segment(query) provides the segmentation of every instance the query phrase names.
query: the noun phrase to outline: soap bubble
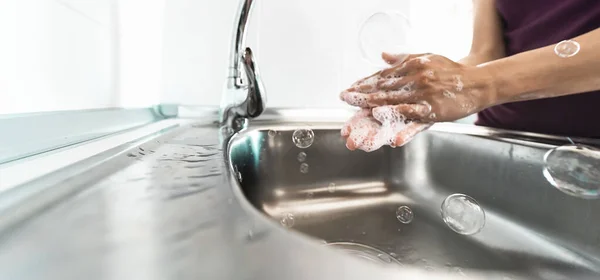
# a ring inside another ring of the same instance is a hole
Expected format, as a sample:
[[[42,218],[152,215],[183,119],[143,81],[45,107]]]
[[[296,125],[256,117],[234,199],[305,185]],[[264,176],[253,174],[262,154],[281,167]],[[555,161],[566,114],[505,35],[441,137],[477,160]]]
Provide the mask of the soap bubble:
[[[303,162],[306,161],[307,155],[305,152],[300,152],[297,157],[297,158],[299,162]]]
[[[578,42],[571,40],[564,40],[555,45],[555,46],[554,50],[557,55],[564,58],[571,57],[577,54],[580,50],[580,45]]]
[[[467,235],[477,234],[485,225],[485,213],[476,200],[469,196],[462,194],[454,194],[447,197],[443,202],[441,206],[441,214],[444,221],[452,230],[460,234]]]
[[[313,144],[314,140],[314,132],[310,129],[297,129],[299,130],[295,130],[292,136],[292,139],[295,145],[299,148],[307,148],[311,146]]]
[[[380,67],[387,67],[387,64],[382,60],[381,56],[382,52],[386,52],[394,54],[407,54],[411,53],[408,46],[408,37],[410,30],[410,23],[406,16],[398,12],[379,12],[370,16],[362,25],[359,32],[359,45],[363,58],[374,65]]]
[[[411,223],[414,217],[414,215],[411,209],[407,206],[402,206],[397,209],[396,214],[397,219],[402,223],[407,224]]]
[[[273,130],[269,130],[268,132],[268,136],[271,137],[275,137],[277,133],[277,132]]]
[[[293,227],[295,223],[295,219],[293,214],[289,213],[282,218],[280,222],[283,227],[289,228]]]
[[[300,172],[304,174],[308,173],[309,171],[309,165],[306,163],[302,163],[300,166]]]
[[[551,150],[546,153],[544,157],[545,167],[543,173],[548,182],[561,191],[574,196],[587,199],[595,199],[600,198],[600,151],[594,148],[581,145],[564,145]]]

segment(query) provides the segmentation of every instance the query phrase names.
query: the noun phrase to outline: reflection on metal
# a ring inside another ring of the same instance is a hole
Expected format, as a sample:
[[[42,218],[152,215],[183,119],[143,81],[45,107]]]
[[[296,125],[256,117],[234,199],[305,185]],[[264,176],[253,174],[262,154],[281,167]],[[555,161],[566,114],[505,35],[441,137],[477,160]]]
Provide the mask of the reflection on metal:
[[[600,249],[589,244],[596,244],[600,228],[593,213],[600,213],[600,202],[582,203],[548,187],[540,171],[543,166],[543,155],[551,144],[568,140],[562,137],[507,131],[457,124],[440,124],[421,134],[403,148],[386,148],[370,153],[347,151],[339,134],[340,123],[323,123],[310,125],[315,134],[315,143],[306,149],[298,149],[289,138],[296,128],[306,126],[301,122],[291,123],[271,120],[253,121],[247,129],[234,136],[229,147],[229,160],[246,179],[239,185],[245,197],[256,210],[275,220],[274,224],[288,212],[295,215],[294,230],[319,239],[343,241],[355,240],[371,246],[383,244],[407,266],[439,271],[447,269],[448,265],[459,268],[467,275],[476,275],[475,270],[482,271],[491,278],[494,272],[506,273],[511,279],[526,278],[544,278],[551,274],[567,278],[600,273]],[[459,192],[476,197],[490,217],[482,231],[471,236],[459,235],[448,228],[440,216],[440,205],[446,196]],[[398,224],[395,211],[404,204],[414,211],[414,220],[409,224]],[[304,150],[310,159],[311,171],[306,174],[298,173],[297,153]],[[328,184],[336,182],[336,192],[328,192]],[[276,135],[269,137],[269,131],[275,131]]]

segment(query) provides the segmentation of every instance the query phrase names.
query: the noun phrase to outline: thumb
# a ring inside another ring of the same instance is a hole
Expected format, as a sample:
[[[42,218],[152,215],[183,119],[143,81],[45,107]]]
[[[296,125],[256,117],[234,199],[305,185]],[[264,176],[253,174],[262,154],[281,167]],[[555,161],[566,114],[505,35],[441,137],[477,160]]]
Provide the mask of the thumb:
[[[393,54],[385,52],[383,52],[382,54],[382,58],[387,64],[394,65],[402,62],[410,55],[406,54]]]

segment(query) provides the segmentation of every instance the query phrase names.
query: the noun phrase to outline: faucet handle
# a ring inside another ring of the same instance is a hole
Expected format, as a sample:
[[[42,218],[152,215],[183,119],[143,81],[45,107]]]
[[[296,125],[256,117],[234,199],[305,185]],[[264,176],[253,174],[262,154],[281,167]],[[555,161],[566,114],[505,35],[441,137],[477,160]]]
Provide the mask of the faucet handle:
[[[254,58],[251,48],[246,48],[242,56],[242,62],[246,75],[248,85],[247,86],[248,94],[245,103],[246,107],[247,117],[253,118],[259,116],[264,110],[266,106],[266,98],[263,84],[256,64]]]

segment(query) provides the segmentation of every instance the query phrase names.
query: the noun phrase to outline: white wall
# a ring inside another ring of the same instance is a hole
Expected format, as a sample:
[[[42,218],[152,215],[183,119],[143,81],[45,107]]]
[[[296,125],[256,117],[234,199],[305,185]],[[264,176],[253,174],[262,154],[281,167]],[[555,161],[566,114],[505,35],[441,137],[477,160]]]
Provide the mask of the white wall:
[[[57,1],[53,0],[0,0],[0,32],[2,39],[0,46],[0,107],[0,113],[13,113],[105,107],[111,106],[115,101],[115,97],[112,93],[112,74],[110,17],[108,1],[102,0],[77,1],[71,0]]]
[[[162,87],[162,32],[165,0],[0,0],[0,106],[0,114],[116,107],[140,107],[159,103]]]
[[[0,0],[0,114],[113,107],[140,107],[161,103],[219,106],[226,69],[234,15],[240,0]],[[338,92],[357,79],[376,70],[363,60],[358,49],[357,34],[360,23],[375,11],[398,10],[408,15],[413,26],[413,43],[419,50],[436,52],[457,59],[467,52],[470,40],[470,0],[307,0],[301,1],[257,0],[250,27],[248,45],[254,48],[268,93],[268,106],[345,107],[338,99]]]
[[[338,92],[355,80],[376,70],[363,60],[359,53],[357,35],[360,24],[375,11],[398,10],[409,16],[413,27],[413,39],[417,50],[430,51],[442,54],[456,60],[467,53],[470,42],[471,30],[470,1],[460,0],[325,0],[284,1],[280,0],[257,0],[249,32],[248,46],[254,47],[268,96],[268,106],[275,107],[299,106],[316,107],[345,107],[338,99]],[[162,102],[201,105],[218,105],[225,76],[234,14],[237,10],[238,0],[205,1],[189,0],[168,0],[165,15],[164,84]]]

